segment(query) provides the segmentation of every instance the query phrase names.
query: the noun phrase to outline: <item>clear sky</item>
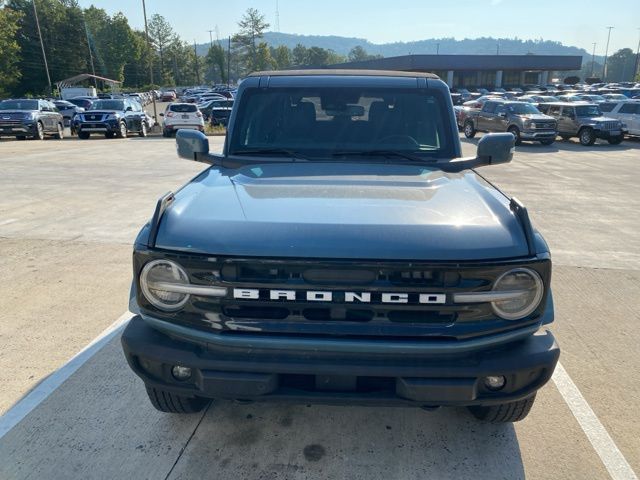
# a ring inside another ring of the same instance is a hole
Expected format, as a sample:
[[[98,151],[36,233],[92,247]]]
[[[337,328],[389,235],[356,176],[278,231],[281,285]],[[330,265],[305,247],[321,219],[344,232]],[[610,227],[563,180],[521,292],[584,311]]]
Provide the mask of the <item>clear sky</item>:
[[[420,40],[430,38],[453,37],[457,39],[487,36],[532,39],[556,40],[568,45],[581,47],[591,52],[593,43],[597,42],[596,55],[604,55],[607,36],[607,26],[614,26],[608,53],[626,47],[636,50],[640,36],[640,0],[537,0],[533,2],[518,0],[339,0],[306,1],[300,0],[279,0],[280,32],[310,35],[335,35],[364,38],[374,43]],[[237,32],[237,23],[246,9],[252,7],[262,11],[274,31],[276,23],[276,0],[228,0],[224,2],[212,0],[146,0],[147,16],[157,12],[170,20],[176,32],[186,41],[209,42],[209,31],[218,28],[220,39]],[[82,7],[86,7],[92,4],[111,13],[122,11],[134,28],[143,28],[142,0],[78,0]]]

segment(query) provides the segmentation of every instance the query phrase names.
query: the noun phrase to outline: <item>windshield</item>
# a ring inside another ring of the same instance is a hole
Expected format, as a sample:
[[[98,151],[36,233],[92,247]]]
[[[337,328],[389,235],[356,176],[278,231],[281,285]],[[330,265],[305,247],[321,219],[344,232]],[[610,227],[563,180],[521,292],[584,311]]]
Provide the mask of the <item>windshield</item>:
[[[517,114],[538,114],[541,112],[537,108],[532,105],[528,103],[523,103],[519,104],[511,104],[507,106],[509,112]]]
[[[575,108],[577,117],[578,116],[598,116],[602,115],[602,114],[598,106],[594,105],[587,105],[583,106],[576,106]]]
[[[0,110],[38,110],[38,100],[6,100],[1,102],[0,103]]]
[[[398,152],[410,152],[431,156],[452,156],[453,144],[450,134],[445,101],[439,92],[424,90],[358,88],[340,89],[332,87],[256,90],[247,90],[242,99],[228,153],[258,149],[285,149],[320,156],[330,156],[336,152],[353,151],[392,150]]]
[[[124,101],[120,100],[96,100],[89,108],[89,110],[111,110],[124,111]]]

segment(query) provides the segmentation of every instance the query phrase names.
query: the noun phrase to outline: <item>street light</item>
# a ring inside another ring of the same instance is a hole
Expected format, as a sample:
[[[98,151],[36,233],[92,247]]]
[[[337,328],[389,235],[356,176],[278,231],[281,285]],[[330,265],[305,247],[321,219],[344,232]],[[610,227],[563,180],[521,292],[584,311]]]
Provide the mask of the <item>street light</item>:
[[[148,27],[147,20],[145,0],[142,0],[143,11],[145,28],[145,32],[149,58],[149,64],[150,80],[153,88],[155,88],[153,73],[153,59],[150,42],[148,31]],[[157,126],[157,111],[155,93],[152,96],[154,116],[154,121]]]
[[[606,81],[607,75],[607,61],[608,53],[609,43],[611,32],[611,30],[615,27],[611,26],[607,26],[609,27],[604,27],[608,29],[607,45],[606,43],[606,45],[604,62],[603,71],[603,81]]]
[[[593,43],[593,49],[591,67],[591,72],[590,77],[593,77],[594,73],[595,55],[596,43]]]

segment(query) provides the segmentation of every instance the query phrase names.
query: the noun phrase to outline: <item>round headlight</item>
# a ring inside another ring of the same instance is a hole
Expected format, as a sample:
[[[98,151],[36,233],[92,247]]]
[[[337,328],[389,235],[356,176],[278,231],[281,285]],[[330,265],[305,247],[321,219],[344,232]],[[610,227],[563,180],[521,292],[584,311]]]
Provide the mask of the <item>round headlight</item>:
[[[507,299],[492,302],[492,307],[495,313],[506,320],[515,320],[523,318],[531,314],[539,305],[543,295],[544,289],[542,280],[536,271],[526,268],[517,268],[509,271],[500,276],[495,283],[493,289],[494,292],[512,292],[514,295]]]
[[[189,281],[188,275],[182,267],[176,263],[168,260],[155,260],[146,264],[143,269],[140,276],[140,285],[145,298],[153,305],[161,310],[172,311],[178,310],[183,307],[189,298],[189,294],[180,292],[180,287],[188,285]]]

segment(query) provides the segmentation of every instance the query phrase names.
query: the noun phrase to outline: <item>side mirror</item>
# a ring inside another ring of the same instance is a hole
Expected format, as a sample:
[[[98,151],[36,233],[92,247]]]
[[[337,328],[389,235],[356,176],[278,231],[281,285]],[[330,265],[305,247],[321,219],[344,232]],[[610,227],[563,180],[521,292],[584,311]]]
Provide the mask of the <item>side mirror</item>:
[[[202,132],[191,130],[182,129],[177,131],[176,136],[177,153],[179,157],[204,163],[212,164],[221,164],[222,156],[209,154],[209,143],[207,138]]]
[[[133,109],[130,105],[129,107],[127,107],[125,111],[133,111]]]
[[[515,147],[515,137],[510,133],[491,133],[483,136],[478,143],[476,158],[462,158],[440,163],[439,166],[442,170],[449,172],[459,172],[466,169],[470,169],[485,166],[507,163],[512,160]]]
[[[160,116],[164,117],[165,114],[163,113],[159,113],[159,117]]]

